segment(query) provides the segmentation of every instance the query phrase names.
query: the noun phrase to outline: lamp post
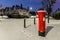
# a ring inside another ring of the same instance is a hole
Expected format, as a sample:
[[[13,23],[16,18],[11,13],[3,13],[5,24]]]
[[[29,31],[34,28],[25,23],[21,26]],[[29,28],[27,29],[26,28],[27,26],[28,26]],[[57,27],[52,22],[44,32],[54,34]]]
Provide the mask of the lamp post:
[[[24,28],[26,28],[26,16],[24,19]],[[30,7],[28,12],[32,10],[32,7]],[[25,14],[24,15],[25,17]]]
[[[34,24],[36,24],[36,18],[34,16]],[[34,8],[30,7],[30,11]]]

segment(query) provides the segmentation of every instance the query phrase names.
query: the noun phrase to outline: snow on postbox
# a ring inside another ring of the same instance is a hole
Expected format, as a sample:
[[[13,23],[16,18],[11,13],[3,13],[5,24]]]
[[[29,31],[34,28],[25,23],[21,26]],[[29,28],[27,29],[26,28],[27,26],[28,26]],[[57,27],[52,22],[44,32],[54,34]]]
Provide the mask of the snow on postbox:
[[[46,11],[44,10],[39,10],[38,13],[38,30],[39,36],[41,36],[45,37],[45,27],[46,23],[45,25],[45,19]]]

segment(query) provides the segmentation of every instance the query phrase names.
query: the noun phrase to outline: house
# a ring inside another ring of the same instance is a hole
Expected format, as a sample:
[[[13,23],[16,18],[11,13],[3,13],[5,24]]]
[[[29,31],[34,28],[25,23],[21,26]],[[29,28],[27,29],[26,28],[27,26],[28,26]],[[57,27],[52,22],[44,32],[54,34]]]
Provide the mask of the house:
[[[12,14],[17,15],[30,17],[32,15],[28,13],[30,12],[25,8],[20,9],[22,8],[18,8],[15,6],[13,7],[6,7],[5,10],[4,14],[7,15],[14,15]]]

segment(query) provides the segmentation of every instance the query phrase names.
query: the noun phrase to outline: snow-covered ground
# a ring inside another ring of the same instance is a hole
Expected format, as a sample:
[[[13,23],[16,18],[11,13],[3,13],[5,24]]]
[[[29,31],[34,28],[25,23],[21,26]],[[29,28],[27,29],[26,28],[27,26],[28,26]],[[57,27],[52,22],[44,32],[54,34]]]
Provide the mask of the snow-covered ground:
[[[28,28],[24,28],[24,19],[3,19],[5,20],[1,19],[0,22],[0,40],[60,40],[60,20],[56,20],[52,19],[51,18],[50,23],[47,23],[47,19],[46,22],[46,37],[44,37],[38,36],[38,18],[36,18],[36,25],[34,25],[34,21],[33,20],[35,19],[30,18],[28,19],[26,19],[26,27]]]

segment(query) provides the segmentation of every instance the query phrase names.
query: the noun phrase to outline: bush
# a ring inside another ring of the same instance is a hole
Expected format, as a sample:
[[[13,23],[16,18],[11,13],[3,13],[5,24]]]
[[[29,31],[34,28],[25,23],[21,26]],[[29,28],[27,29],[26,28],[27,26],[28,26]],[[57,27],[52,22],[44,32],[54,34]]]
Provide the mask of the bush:
[[[55,13],[54,15],[53,13],[53,18],[56,19],[60,19],[60,13]]]
[[[10,18],[29,18],[29,16],[27,16],[16,14],[9,14],[11,15],[6,15]]]
[[[19,17],[24,18],[29,18],[29,16],[22,15]]]

